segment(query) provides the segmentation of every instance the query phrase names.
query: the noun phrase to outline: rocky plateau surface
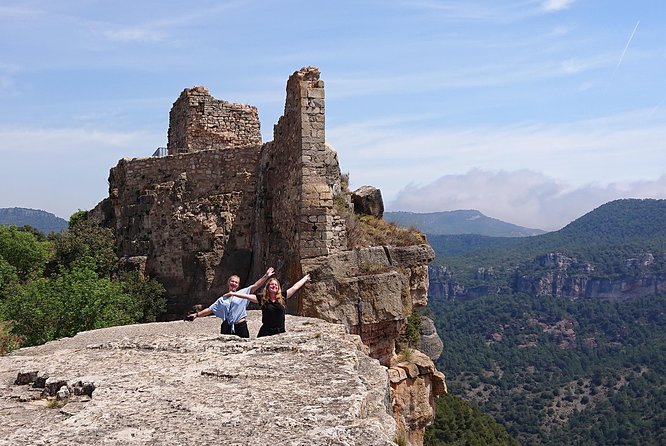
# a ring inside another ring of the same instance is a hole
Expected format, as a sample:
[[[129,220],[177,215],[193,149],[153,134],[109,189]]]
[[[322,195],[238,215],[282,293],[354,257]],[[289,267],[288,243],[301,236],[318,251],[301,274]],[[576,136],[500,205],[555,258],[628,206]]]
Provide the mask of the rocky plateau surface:
[[[311,318],[287,316],[287,333],[259,339],[219,335],[219,320],[213,317],[198,319],[193,322],[178,321],[115,327],[85,332],[40,346],[21,349],[0,359],[0,445],[173,445],[178,444],[225,445],[389,445],[396,439],[396,423],[391,416],[390,390],[387,369],[368,356],[358,336],[346,334],[343,326]],[[260,325],[261,312],[249,311],[249,330],[254,337]],[[35,387],[34,380],[42,382],[42,388]]]

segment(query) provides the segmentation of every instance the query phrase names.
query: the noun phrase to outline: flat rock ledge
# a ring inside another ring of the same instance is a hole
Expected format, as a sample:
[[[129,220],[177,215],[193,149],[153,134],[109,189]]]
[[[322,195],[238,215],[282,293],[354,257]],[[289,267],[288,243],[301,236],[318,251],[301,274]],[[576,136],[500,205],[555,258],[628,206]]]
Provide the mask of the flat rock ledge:
[[[261,339],[219,335],[219,319],[208,317],[189,322],[179,321],[115,327],[86,332],[40,346],[22,349],[0,359],[0,445],[221,445],[390,445],[396,439],[396,424],[390,413],[390,390],[387,369],[368,356],[358,336],[346,334],[344,327],[316,319],[287,316],[287,333]],[[36,376],[47,378],[47,383],[64,383],[73,388],[84,383],[94,391],[68,395],[63,387],[48,392],[30,382]],[[260,325],[261,312],[249,311],[249,331],[254,337]]]

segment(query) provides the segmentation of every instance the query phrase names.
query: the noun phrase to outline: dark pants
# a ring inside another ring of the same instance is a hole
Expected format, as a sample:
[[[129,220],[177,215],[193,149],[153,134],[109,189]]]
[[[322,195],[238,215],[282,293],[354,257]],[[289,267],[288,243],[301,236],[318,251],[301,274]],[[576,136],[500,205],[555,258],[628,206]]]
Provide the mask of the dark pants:
[[[226,320],[222,322],[220,333],[223,334],[233,334],[238,336],[242,338],[250,338],[248,327],[246,321],[239,323],[234,324],[234,331],[232,332],[230,324]]]
[[[285,328],[284,327],[280,327],[270,328],[263,325],[262,325],[257,336],[258,337],[270,336],[285,332]]]

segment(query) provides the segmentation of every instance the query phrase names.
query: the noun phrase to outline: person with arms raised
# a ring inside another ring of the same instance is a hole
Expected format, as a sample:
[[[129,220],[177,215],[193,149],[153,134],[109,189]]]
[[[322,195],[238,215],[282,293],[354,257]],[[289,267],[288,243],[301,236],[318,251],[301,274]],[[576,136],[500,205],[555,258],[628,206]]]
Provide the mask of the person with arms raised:
[[[247,327],[247,307],[251,301],[257,302],[255,294],[257,289],[263,285],[274,273],[274,269],[270,266],[263,276],[250,286],[239,290],[240,280],[239,276],[233,275],[229,278],[227,283],[228,291],[224,295],[220,297],[209,307],[201,311],[189,315],[186,319],[191,321],[198,317],[207,316],[213,314],[223,320],[220,330],[221,334],[234,334],[243,338],[249,338],[249,331]],[[240,296],[253,296],[253,299]]]

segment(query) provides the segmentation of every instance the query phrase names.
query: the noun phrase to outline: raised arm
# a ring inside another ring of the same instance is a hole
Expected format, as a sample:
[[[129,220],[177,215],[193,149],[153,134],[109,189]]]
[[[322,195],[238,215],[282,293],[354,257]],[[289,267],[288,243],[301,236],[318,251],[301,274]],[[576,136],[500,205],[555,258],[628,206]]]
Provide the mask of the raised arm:
[[[273,267],[269,267],[266,271],[264,275],[257,280],[250,288],[250,293],[255,293],[266,281],[269,278],[274,274],[274,269]],[[240,297],[242,296],[237,296]]]
[[[230,296],[237,297],[249,300],[254,303],[258,303],[258,300],[255,294],[248,294],[237,292],[229,292],[224,295],[225,297]]]
[[[288,289],[286,293],[286,297],[287,299],[292,297],[306,282],[310,281],[310,276],[311,275],[307,274]]]

